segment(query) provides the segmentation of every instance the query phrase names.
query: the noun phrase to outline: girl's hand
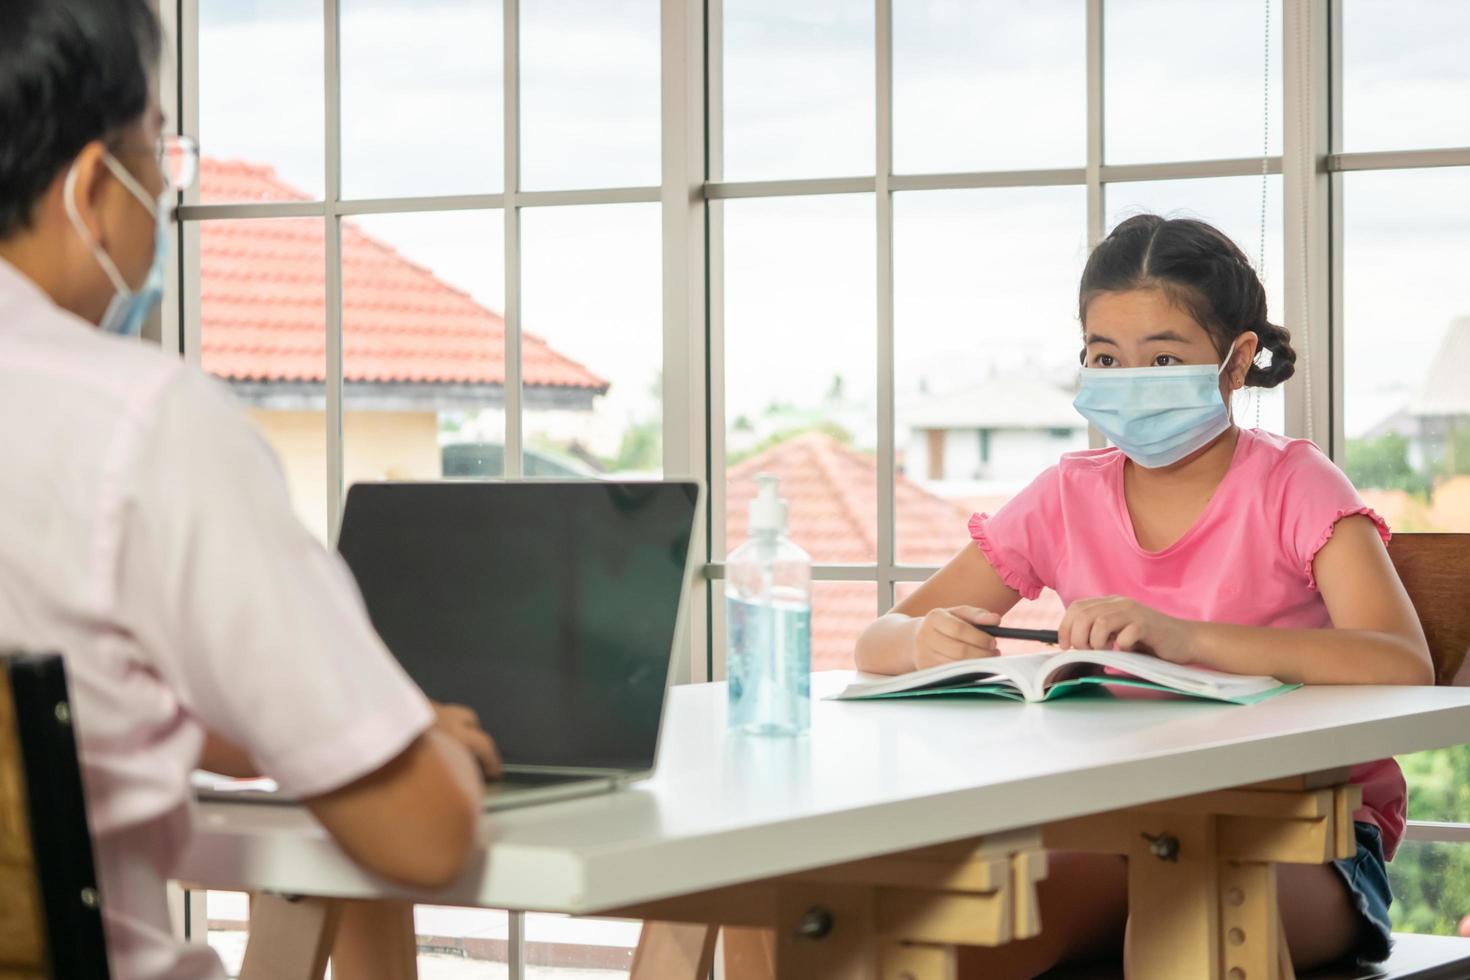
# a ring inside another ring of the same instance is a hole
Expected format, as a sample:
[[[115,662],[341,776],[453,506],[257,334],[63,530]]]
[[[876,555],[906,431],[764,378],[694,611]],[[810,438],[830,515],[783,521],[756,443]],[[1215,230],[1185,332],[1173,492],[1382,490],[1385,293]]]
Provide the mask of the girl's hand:
[[[999,653],[994,638],[978,629],[977,625],[999,625],[1000,614],[969,606],[931,609],[921,620],[913,641],[913,669],[919,669],[956,661],[994,656]]]
[[[1175,663],[1196,662],[1192,623],[1163,614],[1127,597],[1111,596],[1076,601],[1070,605],[1059,627],[1059,643],[1064,648],[1090,650],[1115,650],[1147,653]]]

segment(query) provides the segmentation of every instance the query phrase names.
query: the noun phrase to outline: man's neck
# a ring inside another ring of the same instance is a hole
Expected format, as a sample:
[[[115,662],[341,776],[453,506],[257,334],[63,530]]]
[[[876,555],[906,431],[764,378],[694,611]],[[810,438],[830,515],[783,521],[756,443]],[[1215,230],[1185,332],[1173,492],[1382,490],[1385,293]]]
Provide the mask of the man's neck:
[[[58,306],[85,317],[86,302],[78,292],[74,278],[70,277],[64,248],[50,237],[35,231],[25,231],[8,239],[0,240],[0,257],[33,283]]]

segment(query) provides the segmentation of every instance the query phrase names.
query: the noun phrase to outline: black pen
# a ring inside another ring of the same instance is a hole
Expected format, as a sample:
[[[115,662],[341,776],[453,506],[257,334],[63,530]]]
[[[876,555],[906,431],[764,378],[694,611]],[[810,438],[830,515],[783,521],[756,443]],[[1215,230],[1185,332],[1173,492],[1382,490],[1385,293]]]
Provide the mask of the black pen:
[[[1037,630],[1006,627],[1002,626],[980,625],[976,627],[983,632],[997,638],[1038,641],[1049,645],[1059,645],[1059,636],[1057,630]]]

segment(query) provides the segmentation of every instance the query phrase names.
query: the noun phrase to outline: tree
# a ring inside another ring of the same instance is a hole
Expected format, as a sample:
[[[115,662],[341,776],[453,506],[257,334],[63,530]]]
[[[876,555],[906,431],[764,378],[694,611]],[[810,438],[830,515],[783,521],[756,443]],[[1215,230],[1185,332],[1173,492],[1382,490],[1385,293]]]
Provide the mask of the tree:
[[[1405,844],[1389,867],[1394,900],[1391,910],[1393,925],[1397,930],[1455,935],[1461,918],[1470,914],[1470,846],[1455,844]],[[1410,790],[1408,810],[1410,819],[1463,822],[1470,819],[1470,744],[1402,757],[1401,761]]]
[[[1415,470],[1410,464],[1408,457],[1409,443],[1406,437],[1397,433],[1388,433],[1373,439],[1348,440],[1346,472],[1356,487],[1367,489],[1401,490],[1427,498],[1431,485],[1430,476]]]
[[[656,470],[660,467],[662,452],[662,421],[655,419],[631,425],[624,433],[617,454],[608,467],[615,472],[631,472]]]
[[[758,455],[782,443],[808,432],[820,432],[827,435],[843,445],[852,445],[852,434],[837,424],[829,421],[813,425],[789,428],[770,435],[744,452],[727,454],[727,463],[732,466]]]
[[[622,437],[617,454],[611,459],[602,461],[605,469],[616,472],[658,471],[662,462],[662,418],[660,412],[654,412],[652,417],[636,422],[631,422]],[[647,390],[655,405],[662,405],[663,386],[661,370]]]
[[[1470,474],[1470,425],[1454,424],[1446,435],[1444,457],[1441,464],[1441,471],[1447,476]]]

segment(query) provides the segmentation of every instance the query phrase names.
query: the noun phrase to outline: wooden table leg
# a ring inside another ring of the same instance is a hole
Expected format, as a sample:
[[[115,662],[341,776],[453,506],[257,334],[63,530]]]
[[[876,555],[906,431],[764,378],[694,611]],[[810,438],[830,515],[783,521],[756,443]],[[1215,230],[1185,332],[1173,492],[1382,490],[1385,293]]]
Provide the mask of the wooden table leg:
[[[706,980],[713,965],[715,943],[719,928],[712,925],[645,921],[630,972],[630,980]]]
[[[1322,864],[1354,853],[1352,814],[1360,804],[1360,787],[1330,779],[1346,779],[1347,773],[1331,773],[1328,779],[1309,776],[1149,804],[1136,808],[1075,819],[1047,826],[1044,836],[1049,848],[1122,854],[1129,858],[1129,923],[1128,976],[1141,980],[1168,980],[1186,976],[1203,980],[1295,980],[1278,904],[1276,863]]]
[[[724,970],[725,980],[775,980],[775,935],[772,929],[726,926],[722,934]]]
[[[252,896],[250,930],[239,980],[321,980],[339,921],[340,902],[316,898],[290,899],[279,895],[257,894]]]
[[[333,980],[417,980],[417,950],[412,903],[380,901],[340,901],[341,917],[331,955]]]
[[[955,946],[922,946],[891,944],[884,948],[881,957],[881,980],[958,980],[958,960]]]
[[[1041,926],[1036,890],[1048,867],[1038,833],[1031,831],[959,841],[610,910],[608,914],[646,922],[633,976],[690,978],[690,963],[702,972],[708,934],[702,931],[706,922],[723,925],[725,980],[955,980],[959,945],[992,946],[1035,935]],[[686,939],[675,932],[674,921],[693,925]]]
[[[1128,975],[1143,978],[1196,978],[1210,980],[1219,976],[1219,889],[1213,817],[1180,815],[1169,826],[1180,856],[1162,858],[1151,852],[1149,843],[1140,836],[1128,857],[1129,926]]]

